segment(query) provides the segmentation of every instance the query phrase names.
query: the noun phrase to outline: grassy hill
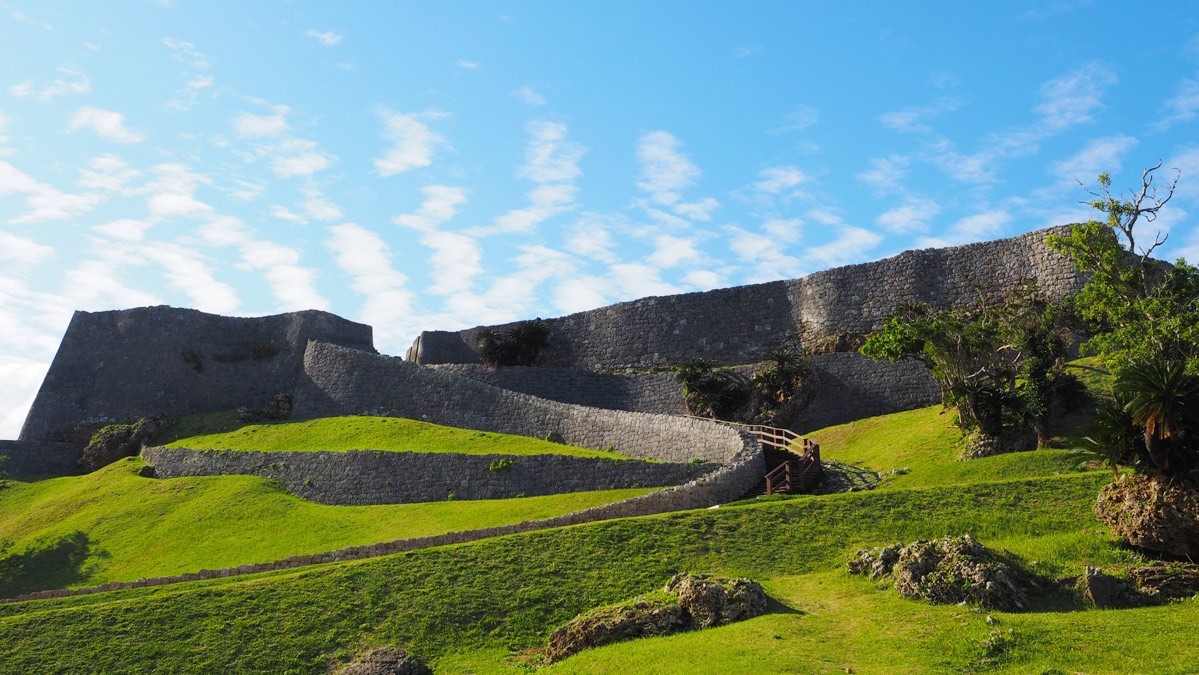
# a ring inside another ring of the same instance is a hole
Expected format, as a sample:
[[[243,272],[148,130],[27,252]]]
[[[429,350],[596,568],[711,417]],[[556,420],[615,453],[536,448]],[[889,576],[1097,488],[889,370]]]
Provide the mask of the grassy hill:
[[[324,418],[296,422],[244,425],[209,433],[209,427],[227,427],[227,412],[185,419],[169,432],[167,447],[254,451],[336,451],[359,450],[404,451],[436,453],[530,455],[552,454],[621,459],[627,458],[617,453],[588,449],[521,436],[449,427],[403,418],[364,416],[348,416]]]
[[[826,458],[870,467],[889,476],[877,491],[750,501],[714,509],[587,524],[354,562],[228,579],[0,606],[0,671],[217,672],[319,673],[372,645],[394,645],[409,649],[444,673],[528,673],[519,655],[543,643],[548,632],[580,612],[657,589],[677,570],[756,578],[776,602],[771,613],[743,623],[666,638],[645,639],[584,652],[542,670],[547,673],[657,673],[918,672],[1055,673],[1192,672],[1199,661],[1199,600],[1138,610],[1089,611],[1067,590],[1042,598],[1034,612],[1011,614],[904,600],[884,585],[847,574],[844,561],[858,548],[969,532],[989,546],[1009,550],[1041,575],[1068,581],[1089,565],[1110,566],[1136,562],[1137,555],[1117,545],[1089,511],[1108,471],[1085,471],[1065,449],[1035,451],[958,463],[955,434],[936,407],[835,427],[815,433]],[[132,459],[95,475],[96,486],[138,481]],[[112,518],[112,527],[128,530],[153,522],[145,513],[132,511]],[[293,503],[287,509],[350,509]],[[75,505],[90,498],[83,493],[64,499]],[[28,494],[13,513],[30,511]]]

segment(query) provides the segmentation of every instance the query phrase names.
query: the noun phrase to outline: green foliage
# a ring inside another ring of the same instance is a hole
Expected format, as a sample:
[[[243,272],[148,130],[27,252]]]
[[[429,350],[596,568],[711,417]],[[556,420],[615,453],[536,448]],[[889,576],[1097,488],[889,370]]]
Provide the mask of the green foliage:
[[[810,401],[815,392],[815,383],[809,360],[801,350],[791,345],[768,352],[765,356],[765,364],[749,381],[758,414],[766,423],[786,427],[792,416],[803,409]]]
[[[1160,359],[1189,361],[1192,369],[1199,368],[1199,270],[1180,259],[1172,267],[1151,258],[1153,251],[1167,239],[1159,234],[1148,247],[1138,247],[1136,226],[1141,222],[1151,222],[1172,196],[1177,177],[1164,197],[1158,197],[1153,186],[1153,173],[1159,166],[1144,171],[1140,192],[1131,192],[1128,198],[1114,197],[1110,191],[1110,177],[1106,174],[1099,175],[1099,191],[1093,193],[1092,207],[1105,215],[1104,220],[1073,224],[1068,234],[1050,236],[1046,243],[1054,250],[1070,258],[1078,270],[1089,275],[1088,283],[1070,299],[1071,306],[1079,317],[1090,323],[1094,336],[1083,345],[1085,351],[1099,354],[1112,371],[1135,361],[1148,361]]]
[[[171,424],[171,420],[161,417],[145,417],[130,423],[120,423],[107,425],[94,432],[88,444],[84,448],[78,465],[85,471],[94,471],[122,458],[137,455],[143,446],[151,442],[166,428]]]
[[[482,329],[477,334],[480,361],[491,367],[514,366],[530,366],[535,362],[540,353],[549,343],[549,326],[543,319],[536,319],[519,323],[507,331],[499,331],[492,329]]]
[[[192,367],[195,372],[199,373],[203,373],[205,368],[203,360],[203,355],[199,352],[195,350],[188,350],[180,352],[180,354],[183,361]]]
[[[730,419],[749,402],[751,394],[747,383],[730,369],[708,359],[696,358],[684,362],[675,366],[675,379],[683,385],[684,397],[689,412],[694,415],[719,419]]]
[[[511,470],[516,466],[516,461],[511,458],[502,457],[491,462],[488,467],[489,471],[497,473],[506,473]]]
[[[229,431],[180,438],[169,443],[166,447],[253,451],[343,451],[358,450],[405,451],[435,453],[526,455],[550,454],[624,459],[622,455],[609,451],[594,450],[515,435],[455,428],[402,418],[367,416],[343,416],[294,422],[247,425]],[[227,419],[223,417],[205,418],[196,423],[181,421],[191,429],[199,429],[209,424],[219,429]]]
[[[1068,341],[1058,325],[1058,309],[1044,299],[1034,283],[1027,282],[996,305],[984,305],[973,310],[957,309],[936,310],[921,304],[902,305],[885,322],[882,330],[870,336],[859,351],[865,356],[878,360],[896,361],[906,357],[919,359],[931,372],[941,389],[944,406],[957,408],[959,426],[965,431],[976,429],[987,436],[998,437],[1006,426],[1032,425],[1042,446],[1048,440],[1050,419],[1056,403],[1077,389],[1071,376],[1065,373],[1063,359]]]
[[[1135,451],[1143,449],[1147,464],[1161,475],[1187,477],[1199,464],[1199,376],[1187,373],[1185,364],[1179,361],[1150,361],[1130,364],[1118,373],[1113,389],[1116,400],[1121,403],[1129,422],[1143,430],[1142,443],[1133,447]]]

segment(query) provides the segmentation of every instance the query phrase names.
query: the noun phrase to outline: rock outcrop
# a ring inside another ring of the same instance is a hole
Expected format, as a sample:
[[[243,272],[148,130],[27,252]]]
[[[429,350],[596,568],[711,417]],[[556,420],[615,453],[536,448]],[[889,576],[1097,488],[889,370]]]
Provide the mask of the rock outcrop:
[[[851,573],[866,574],[875,579],[889,575],[893,577],[896,591],[906,598],[926,600],[935,604],[974,603],[986,608],[1007,611],[1023,611],[1029,609],[1031,597],[1040,590],[1041,582],[1033,575],[1021,569],[981,544],[970,535],[929,541],[921,540],[906,546],[899,545],[870,551],[861,550],[849,564]]]
[[[1103,488],[1093,509],[1096,516],[1116,535],[1136,547],[1193,560],[1199,559],[1199,490],[1194,485],[1181,481],[1170,482],[1147,473],[1123,477]]]
[[[705,575],[680,574],[672,578],[665,587],[664,596],[651,599],[639,598],[631,602],[583,614],[550,634],[543,662],[552,663],[584,650],[635,638],[667,635],[676,632],[716,626],[765,614],[767,607],[767,597],[759,584],[748,579],[720,579]]]
[[[432,671],[421,661],[404,650],[390,647],[375,648],[334,671],[335,675],[432,675]]]

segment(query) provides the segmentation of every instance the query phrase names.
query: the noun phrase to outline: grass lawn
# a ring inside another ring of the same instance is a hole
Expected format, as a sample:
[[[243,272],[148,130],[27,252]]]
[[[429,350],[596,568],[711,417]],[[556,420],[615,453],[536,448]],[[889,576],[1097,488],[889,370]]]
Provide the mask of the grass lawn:
[[[256,451],[336,451],[359,450],[406,451],[432,453],[535,455],[550,454],[621,459],[627,458],[617,453],[588,449],[521,436],[449,427],[403,418],[352,416],[321,418],[304,421],[249,425],[216,433],[188,434],[185,438],[178,435],[203,427],[204,422],[212,419],[223,420],[222,413],[206,416],[201,420],[183,420],[181,429],[167,431],[167,447]]]
[[[650,489],[615,490],[502,500],[477,500],[377,506],[325,506],[293,497],[275,482],[252,476],[195,477],[158,480],[137,476],[141,461],[130,457],[91,474],[26,482],[14,479],[0,494],[0,538],[14,541],[13,551],[23,561],[21,573],[0,580],[0,597],[49,588],[95,585],[108,581],[124,581],[253,563],[391,540],[481,528],[552,516],[643,494]]]

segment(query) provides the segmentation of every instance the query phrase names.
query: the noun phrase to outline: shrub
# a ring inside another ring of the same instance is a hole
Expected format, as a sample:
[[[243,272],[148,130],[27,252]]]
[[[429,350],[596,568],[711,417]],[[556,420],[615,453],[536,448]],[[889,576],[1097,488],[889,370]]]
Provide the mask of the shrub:
[[[531,321],[522,322],[507,331],[500,331],[493,329],[483,329],[478,332],[479,359],[485,364],[492,367],[513,366],[513,365],[528,366],[533,364],[543,349],[548,346],[549,326],[544,320],[538,318]]]
[[[92,472],[125,457],[137,455],[143,445],[156,437],[171,424],[172,420],[165,417],[156,416],[141,418],[131,423],[109,424],[96,431],[83,451],[79,464],[84,471]]]
[[[689,412],[693,415],[721,419],[731,419],[737,411],[748,403],[751,397],[749,385],[726,367],[719,367],[716,362],[697,358],[679,364],[675,369],[675,377],[683,386],[685,401]]]

